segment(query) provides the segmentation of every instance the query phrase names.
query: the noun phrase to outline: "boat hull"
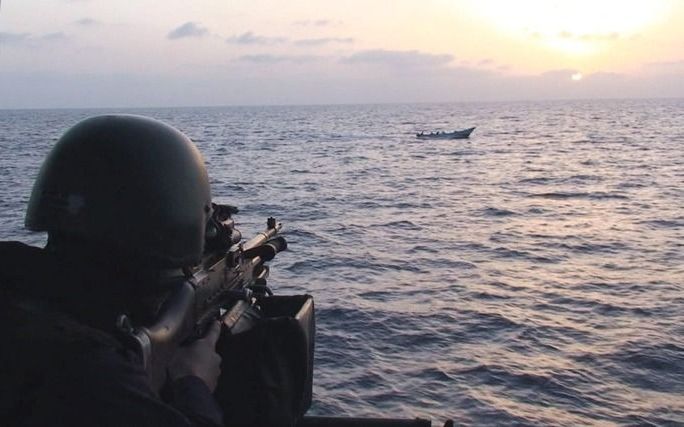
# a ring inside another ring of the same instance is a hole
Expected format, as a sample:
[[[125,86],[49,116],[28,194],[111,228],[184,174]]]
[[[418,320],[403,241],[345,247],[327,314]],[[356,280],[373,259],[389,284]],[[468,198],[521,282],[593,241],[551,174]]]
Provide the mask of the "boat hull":
[[[469,138],[471,133],[474,131],[475,127],[453,132],[448,132],[429,134],[416,134],[417,139],[465,139]]]

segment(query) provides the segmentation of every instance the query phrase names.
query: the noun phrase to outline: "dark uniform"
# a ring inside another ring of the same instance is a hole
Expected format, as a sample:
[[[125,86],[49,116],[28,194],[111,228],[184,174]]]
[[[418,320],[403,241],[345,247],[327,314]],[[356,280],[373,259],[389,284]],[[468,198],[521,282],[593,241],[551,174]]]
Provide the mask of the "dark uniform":
[[[1,242],[0,247],[0,334],[2,341],[0,356],[0,425],[5,426],[216,426],[221,425],[221,413],[207,385],[197,377],[187,376],[167,385],[162,392],[163,399],[151,388],[139,357],[117,338],[110,305],[96,312],[88,311],[88,305],[102,307],[87,290],[92,277],[73,277],[70,267],[58,263],[44,250],[13,242]]]
[[[165,293],[158,275],[197,265],[202,258],[206,225],[212,208],[209,181],[202,156],[189,138],[171,126],[146,117],[126,115],[108,115],[89,118],[70,128],[51,149],[33,186],[25,220],[28,230],[48,232],[47,249],[34,248],[18,243],[0,243],[0,426],[22,425],[39,426],[162,426],[221,425],[221,414],[210,389],[218,376],[220,359],[208,345],[189,345],[190,354],[179,350],[175,365],[166,364],[167,384],[160,392],[153,389],[138,355],[131,351],[117,334],[115,321],[122,313],[139,322],[156,313],[147,306],[144,298]]]

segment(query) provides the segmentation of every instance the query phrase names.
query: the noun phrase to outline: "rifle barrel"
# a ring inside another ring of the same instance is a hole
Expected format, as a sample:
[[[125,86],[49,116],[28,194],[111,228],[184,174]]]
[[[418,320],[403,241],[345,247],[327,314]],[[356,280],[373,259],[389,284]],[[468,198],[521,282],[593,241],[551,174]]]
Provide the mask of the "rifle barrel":
[[[245,251],[246,251],[255,247],[260,246],[270,239],[277,235],[277,234],[282,228],[282,224],[278,223],[274,228],[269,228],[263,232],[259,232],[255,237],[244,243],[243,247]]]

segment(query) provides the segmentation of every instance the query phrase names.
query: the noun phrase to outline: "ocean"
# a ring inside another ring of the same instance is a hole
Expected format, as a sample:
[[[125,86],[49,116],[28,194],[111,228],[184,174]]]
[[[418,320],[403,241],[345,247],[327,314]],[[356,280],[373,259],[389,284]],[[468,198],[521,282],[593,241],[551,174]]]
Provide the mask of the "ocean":
[[[684,100],[607,100],[501,103],[185,108],[118,110],[0,110],[0,237],[41,245],[45,236],[23,230],[23,217],[32,182],[47,151],[67,128],[89,115],[111,112],[142,114],[166,121],[191,136],[206,158],[215,200],[240,207],[236,222],[246,238],[260,230],[270,215],[282,222],[290,247],[273,262],[269,284],[278,294],[309,293],[316,297],[317,325],[313,406],[309,414],[343,416],[427,417],[436,422],[451,418],[463,425],[684,425]],[[464,128],[478,126],[469,140],[417,140],[415,132]]]

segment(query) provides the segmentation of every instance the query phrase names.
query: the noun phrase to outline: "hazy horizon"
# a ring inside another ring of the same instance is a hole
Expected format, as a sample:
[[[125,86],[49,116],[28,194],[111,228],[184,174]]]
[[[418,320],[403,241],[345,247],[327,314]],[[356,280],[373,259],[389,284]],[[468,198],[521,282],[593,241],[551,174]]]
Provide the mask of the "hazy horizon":
[[[673,0],[555,0],[481,0],[387,0],[339,2],[306,0],[284,5],[274,0],[220,2],[207,0],[196,2],[144,0],[131,5],[104,0],[25,0],[0,3],[0,108],[135,108],[177,106],[313,105],[602,99],[684,98],[684,3]]]
[[[25,110],[103,110],[107,109],[120,110],[149,110],[213,108],[234,108],[303,107],[311,107],[378,106],[419,105],[423,104],[428,105],[470,104],[474,105],[481,104],[509,104],[583,102],[606,102],[670,101],[684,100],[684,96],[637,98],[628,97],[620,98],[571,98],[525,99],[497,100],[471,101],[437,101],[395,102],[369,102],[347,103],[317,103],[307,104],[303,103],[297,104],[293,103],[273,104],[227,104],[205,105],[147,105],[141,106],[109,105],[87,106],[83,107],[75,106],[47,107],[0,107],[0,111]]]

